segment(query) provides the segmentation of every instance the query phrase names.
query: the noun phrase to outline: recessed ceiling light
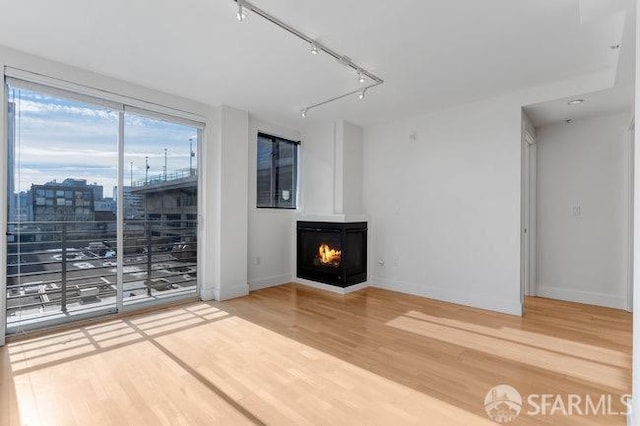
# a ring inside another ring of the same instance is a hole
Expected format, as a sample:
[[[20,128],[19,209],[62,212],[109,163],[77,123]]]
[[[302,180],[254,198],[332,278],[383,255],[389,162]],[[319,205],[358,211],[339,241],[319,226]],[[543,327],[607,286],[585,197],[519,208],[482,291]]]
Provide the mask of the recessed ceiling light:
[[[574,99],[570,101],[569,100],[568,105],[579,105],[583,103],[584,103],[584,99]]]

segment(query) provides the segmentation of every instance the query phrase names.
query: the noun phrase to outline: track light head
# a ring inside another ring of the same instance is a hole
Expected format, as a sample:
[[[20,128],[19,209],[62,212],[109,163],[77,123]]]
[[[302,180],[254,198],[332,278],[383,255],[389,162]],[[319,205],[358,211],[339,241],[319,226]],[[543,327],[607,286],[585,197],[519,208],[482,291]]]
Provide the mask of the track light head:
[[[304,118],[306,118],[308,110],[307,108],[303,108],[302,110],[301,108],[301,116]]]
[[[366,89],[365,89],[360,92],[359,92],[358,96],[360,100],[364,100],[366,95]]]
[[[319,52],[319,50],[316,44],[317,43],[312,43],[311,54],[313,55],[317,55]]]
[[[239,22],[242,22],[246,18],[247,14],[246,10],[244,6],[244,1],[242,0],[237,0],[238,8],[237,15],[236,15]]]
[[[358,78],[360,83],[365,83],[366,79],[365,81],[365,75],[360,71],[358,71]]]

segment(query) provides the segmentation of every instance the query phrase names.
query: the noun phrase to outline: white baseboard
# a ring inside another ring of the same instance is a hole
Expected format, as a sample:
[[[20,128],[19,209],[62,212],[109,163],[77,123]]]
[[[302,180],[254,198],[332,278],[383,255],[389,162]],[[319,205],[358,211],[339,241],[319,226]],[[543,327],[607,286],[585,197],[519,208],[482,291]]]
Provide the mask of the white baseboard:
[[[215,289],[216,295],[215,300],[222,301],[245,296],[249,294],[249,288],[248,284],[239,284],[241,285],[229,286],[223,286],[225,287]]]
[[[613,296],[608,294],[584,291],[572,289],[539,284],[536,288],[536,295],[542,297],[543,297],[600,306],[626,310],[627,309],[626,298],[622,296]]]
[[[627,425],[630,426],[640,426],[640,418],[637,414],[637,409],[640,409],[640,407],[637,407],[636,404],[637,399],[634,397],[632,397],[630,406],[627,413]]]
[[[361,283],[357,284],[344,288],[327,284],[317,282],[300,278],[295,276],[294,282],[300,284],[315,288],[339,294],[345,295],[356,291],[361,290],[369,286],[368,282]]]
[[[448,288],[434,287],[423,284],[402,282],[394,280],[389,280],[372,276],[370,286],[404,293],[473,307],[512,315],[521,316],[523,312],[522,305],[519,299],[515,300],[510,300],[500,299],[499,295],[479,294],[473,294],[469,292],[461,292],[452,290]]]
[[[275,276],[257,279],[249,281],[249,290],[252,291],[284,284],[292,282],[292,274],[282,274]]]
[[[202,301],[206,301],[215,300],[216,298],[216,289],[213,287],[204,287],[204,286],[200,289],[199,296]]]

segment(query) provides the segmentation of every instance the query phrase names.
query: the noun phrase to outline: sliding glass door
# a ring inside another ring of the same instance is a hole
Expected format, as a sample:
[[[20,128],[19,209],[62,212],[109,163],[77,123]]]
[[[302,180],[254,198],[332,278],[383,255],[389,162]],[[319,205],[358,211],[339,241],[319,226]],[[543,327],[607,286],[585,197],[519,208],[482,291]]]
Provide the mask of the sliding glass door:
[[[126,166],[124,193],[124,266],[123,295],[125,305],[160,300],[178,295],[193,294],[196,290],[197,266],[197,198],[198,188],[197,149],[200,132],[197,128],[163,119],[154,118],[137,111],[137,113],[125,112],[125,127],[124,162]]]
[[[143,110],[96,97],[16,79],[7,79],[8,156],[7,161],[8,200],[6,294],[7,335],[121,310],[195,295],[197,290],[197,241],[198,147],[202,137],[202,126],[174,117]]]

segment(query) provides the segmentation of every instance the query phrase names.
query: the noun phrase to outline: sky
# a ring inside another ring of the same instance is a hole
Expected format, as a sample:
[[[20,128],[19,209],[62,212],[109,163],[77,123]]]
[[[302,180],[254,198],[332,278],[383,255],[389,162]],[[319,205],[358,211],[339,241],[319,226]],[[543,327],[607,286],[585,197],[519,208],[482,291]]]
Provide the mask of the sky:
[[[14,171],[16,192],[29,190],[32,184],[42,184],[54,180],[61,182],[67,178],[86,179],[88,184],[95,183],[104,186],[104,197],[112,196],[113,187],[117,185],[117,163],[118,113],[104,107],[52,96],[28,90],[9,87],[9,101],[16,104]],[[167,148],[167,168],[169,173],[176,169],[189,169],[189,138],[193,139],[193,149],[196,153],[197,129],[183,125],[166,122],[138,115],[125,114],[124,161],[124,186],[131,185],[131,161],[133,165],[133,180],[145,180],[145,156],[149,158],[149,177],[163,174],[164,162],[164,149]],[[197,166],[197,157],[193,157],[193,168]]]

